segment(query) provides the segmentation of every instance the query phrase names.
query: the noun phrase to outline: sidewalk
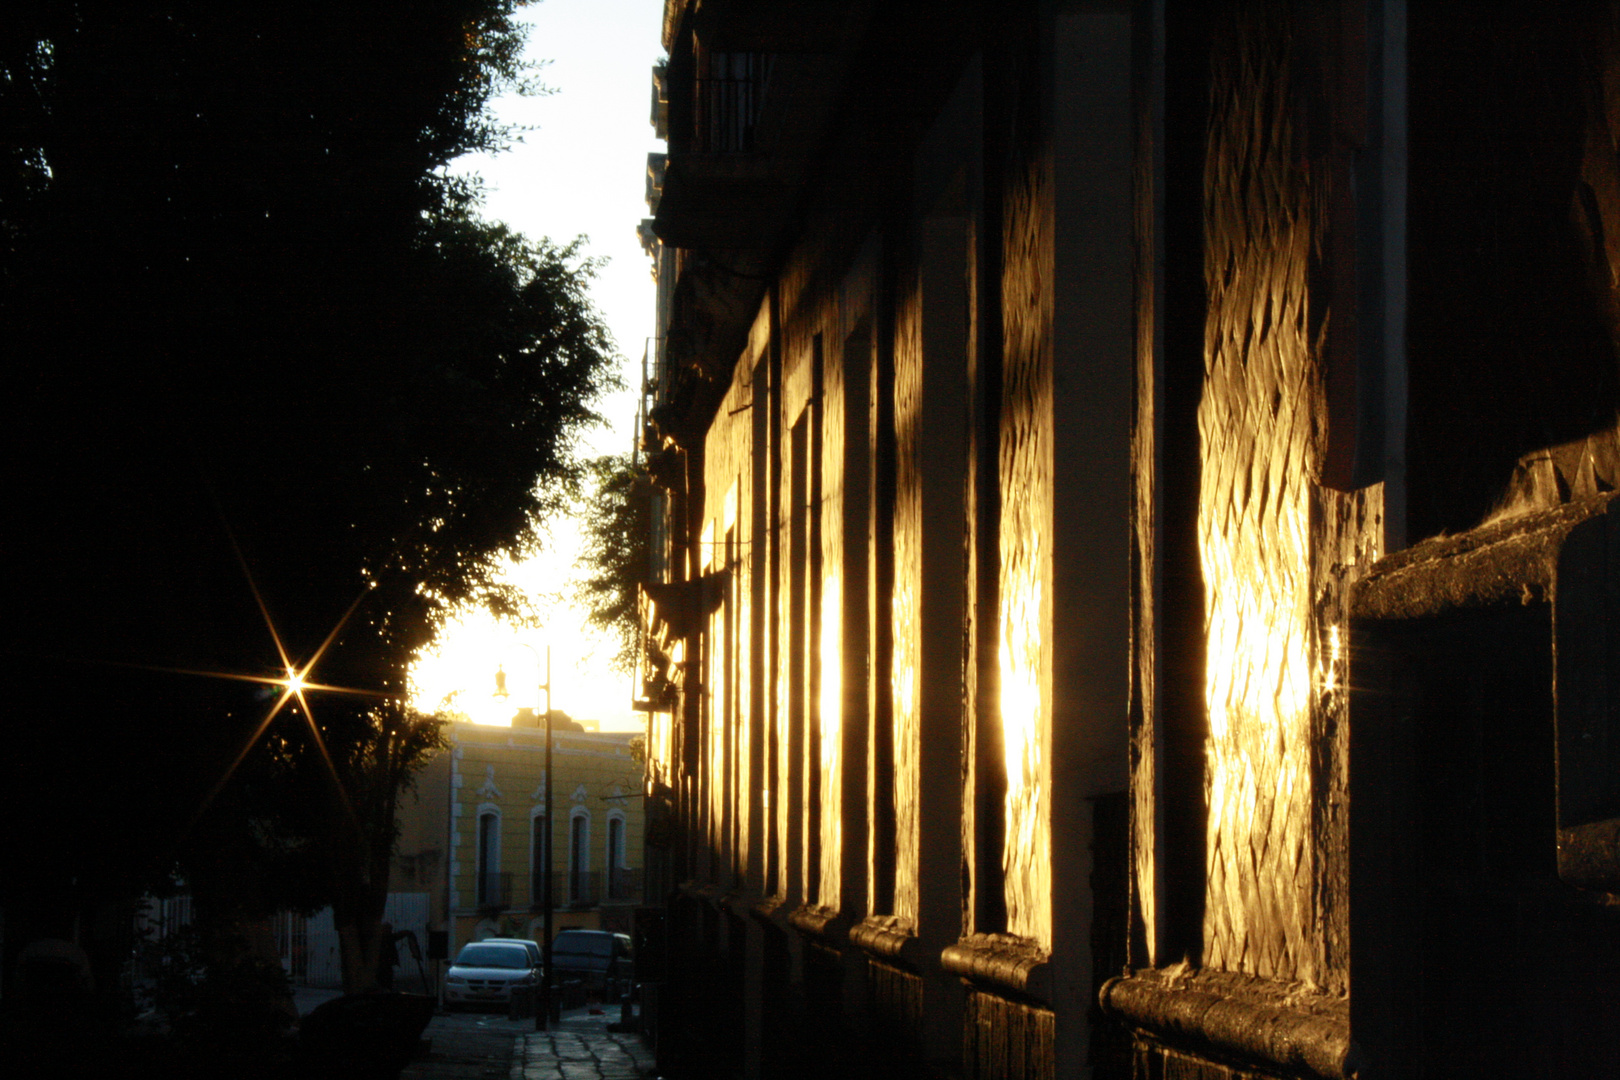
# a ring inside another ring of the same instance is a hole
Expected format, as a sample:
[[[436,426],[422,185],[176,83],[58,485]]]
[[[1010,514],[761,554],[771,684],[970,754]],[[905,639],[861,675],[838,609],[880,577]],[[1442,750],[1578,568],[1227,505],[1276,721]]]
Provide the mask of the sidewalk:
[[[550,1032],[532,1032],[521,1037],[515,1046],[508,1080],[647,1080],[653,1076],[654,1058],[638,1034],[608,1032],[605,1017],[591,1017],[584,1021],[564,1020]]]
[[[644,1080],[652,1076],[653,1058],[638,1034],[608,1032],[608,1021],[617,1017],[617,1009],[592,1015],[587,1008],[566,1012],[551,1032],[535,1032],[532,1019],[508,1020],[504,1014],[437,1013],[422,1036],[431,1042],[431,1052],[407,1064],[399,1080]]]
[[[436,1013],[422,1035],[432,1046],[428,1053],[408,1063],[399,1080],[648,1080],[653,1076],[654,1056],[638,1034],[608,1032],[608,1023],[618,1018],[619,1009],[599,1007],[594,1015],[588,1007],[565,1011],[551,1032],[535,1032],[532,1019],[509,1020],[505,1013]],[[294,994],[299,1013],[304,1015],[326,1000],[339,996],[340,991],[300,988]]]

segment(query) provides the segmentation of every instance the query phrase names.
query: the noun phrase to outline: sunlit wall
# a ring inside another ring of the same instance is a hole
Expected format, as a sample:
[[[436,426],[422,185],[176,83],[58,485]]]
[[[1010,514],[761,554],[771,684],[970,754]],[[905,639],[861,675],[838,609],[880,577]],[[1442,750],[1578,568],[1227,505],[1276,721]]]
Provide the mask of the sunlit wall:
[[[1031,164],[1017,184],[1010,185],[1003,257],[1003,324],[1005,332],[1000,451],[1001,519],[1000,641],[999,645],[1000,707],[1007,780],[1004,862],[1004,884],[1008,931],[1050,946],[1052,912],[1049,738],[1051,702],[1051,611],[1052,503],[1051,296],[1049,285],[1052,235],[1043,211],[1050,197],[1044,170]]]
[[[895,860],[893,914],[915,925],[919,904],[919,848],[920,828],[918,794],[920,780],[922,617],[922,465],[917,452],[922,396],[921,295],[914,278],[899,296],[895,318],[894,419],[896,455],[896,484],[893,531],[894,575],[891,609],[893,644],[891,681],[893,705],[893,789],[895,820]]]
[[[865,643],[844,641],[844,620],[846,547],[845,518],[860,511],[845,504],[846,478],[845,473],[846,441],[851,435],[846,406],[848,390],[843,356],[823,346],[821,503],[817,511],[820,516],[820,604],[818,652],[819,685],[815,710],[819,727],[818,745],[811,748],[820,777],[820,807],[817,844],[819,867],[816,903],[828,909],[842,909],[844,845],[844,649],[861,649]]]
[[[1281,34],[1252,34],[1217,66],[1213,78],[1232,92],[1215,94],[1206,169],[1206,374],[1198,416],[1202,466],[1198,531],[1205,591],[1207,743],[1207,867],[1204,930],[1206,964],[1275,979],[1342,988],[1344,982],[1343,897],[1334,894],[1347,839],[1335,805],[1344,798],[1344,725],[1329,722],[1343,708],[1340,624],[1349,574],[1378,553],[1377,491],[1347,496],[1322,488],[1313,480],[1325,436],[1321,360],[1323,328],[1344,315],[1327,309],[1325,291],[1311,292],[1322,186],[1296,167],[1303,152],[1289,100],[1288,49]]]

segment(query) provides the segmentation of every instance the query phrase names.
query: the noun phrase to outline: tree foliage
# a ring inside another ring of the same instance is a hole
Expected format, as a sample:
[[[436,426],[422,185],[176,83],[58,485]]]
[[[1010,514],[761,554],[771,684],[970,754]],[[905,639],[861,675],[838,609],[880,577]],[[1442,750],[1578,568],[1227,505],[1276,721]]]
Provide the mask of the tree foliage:
[[[587,544],[581,559],[583,574],[578,590],[579,599],[589,611],[592,624],[611,633],[616,643],[613,665],[625,673],[634,670],[640,640],[639,585],[648,580],[652,487],[645,469],[626,455],[608,455],[589,463],[593,486],[583,521]]]
[[[464,152],[499,148],[517,135],[490,118],[490,97],[527,81],[515,0],[420,0],[386,10],[348,0],[260,5],[69,0],[18,4],[0,27],[0,317],[9,360],[0,376],[3,585],[10,604],[2,653],[22,713],[53,719],[19,734],[4,777],[13,815],[6,861],[56,878],[3,885],[8,913],[93,902],[88,892],[223,838],[196,816],[201,804],[263,853],[282,843],[291,865],[306,865],[324,843],[372,888],[358,909],[382,904],[375,882],[392,837],[392,797],[433,740],[432,726],[404,710],[405,667],[445,606],[467,600],[511,604],[490,578],[498,557],[536,543],[532,523],[581,481],[572,450],[600,392],[614,384],[611,339],[585,294],[594,268],[573,246],[530,240],[478,216],[475,186],[445,178],[445,166]],[[267,712],[247,686],[180,673],[213,671],[275,676],[318,655],[317,681],[367,690],[372,696],[316,696],[309,718],[278,717],[227,791],[215,790]],[[98,748],[75,782],[131,814],[44,814],[52,766],[86,741]],[[370,807],[347,833],[322,830],[300,813],[349,822],[343,803]],[[331,899],[352,884],[315,882]]]

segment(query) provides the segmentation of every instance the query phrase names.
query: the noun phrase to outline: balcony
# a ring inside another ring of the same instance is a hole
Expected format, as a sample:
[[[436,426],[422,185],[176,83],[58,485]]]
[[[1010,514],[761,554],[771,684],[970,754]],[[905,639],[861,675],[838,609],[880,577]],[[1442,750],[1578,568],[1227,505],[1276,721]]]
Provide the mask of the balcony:
[[[476,906],[480,908],[495,908],[504,909],[510,906],[512,899],[512,874],[508,872],[492,871],[483,871],[476,876]]]
[[[620,868],[607,871],[607,893],[604,901],[611,903],[630,903],[639,901],[642,893],[641,871],[637,869]]]
[[[853,39],[843,27],[847,4],[822,2],[814,14],[793,5],[741,4],[678,12],[669,43],[670,61],[654,69],[654,123],[670,147],[654,228],[668,246],[690,249],[769,251],[792,216],[803,175],[829,120]]]
[[[770,65],[769,57],[756,54],[737,54],[726,59],[723,68],[732,75],[696,79],[693,104],[694,125],[691,135],[691,152],[695,154],[718,155],[743,155],[753,153],[756,148],[757,126],[768,83]]]
[[[639,902],[641,895],[641,870],[632,868],[622,868],[609,871],[559,871],[553,873],[550,894],[555,910],[584,910],[604,904],[622,904]],[[541,874],[531,874],[531,897],[540,898],[546,895]]]
[[[589,871],[570,871],[566,873],[567,885],[566,906],[575,909],[594,907],[598,899],[600,873]]]
[[[751,53],[717,53],[704,56],[700,73],[695,61],[675,68],[670,77],[669,148],[654,227],[660,239],[674,248],[728,250],[770,250],[791,215],[810,154],[831,111],[823,99],[830,60]]]
[[[870,5],[847,0],[673,0],[665,6],[664,42],[670,59],[656,70],[653,118],[669,141],[661,173],[650,177],[651,230],[666,248],[676,249],[668,292],[664,355],[670,370],[665,394],[651,415],[658,437],[690,448],[704,435],[771,282],[797,238],[846,248],[863,240],[884,211],[915,184],[915,146],[959,83],[975,92],[969,64],[976,36],[962,33],[962,20],[979,16],[970,5]],[[979,129],[971,123],[953,137],[975,140]]]

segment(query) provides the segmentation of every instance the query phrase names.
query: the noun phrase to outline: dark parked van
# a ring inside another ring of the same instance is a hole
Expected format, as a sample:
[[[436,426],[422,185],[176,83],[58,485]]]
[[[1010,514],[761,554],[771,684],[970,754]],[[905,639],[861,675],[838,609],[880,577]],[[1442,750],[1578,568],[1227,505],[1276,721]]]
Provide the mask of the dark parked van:
[[[563,930],[553,939],[552,960],[560,981],[574,978],[583,980],[587,991],[601,994],[610,1001],[629,991],[633,971],[631,940],[627,935],[595,930]]]

